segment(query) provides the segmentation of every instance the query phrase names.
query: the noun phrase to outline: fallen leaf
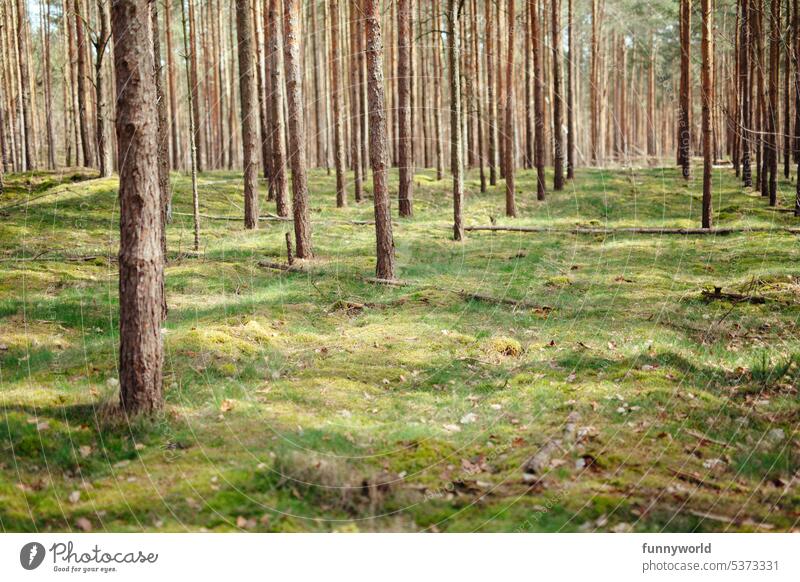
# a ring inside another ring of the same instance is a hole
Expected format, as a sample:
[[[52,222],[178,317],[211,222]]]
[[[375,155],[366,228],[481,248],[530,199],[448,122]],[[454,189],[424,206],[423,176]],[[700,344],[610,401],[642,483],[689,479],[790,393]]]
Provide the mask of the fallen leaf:
[[[231,411],[234,407],[234,401],[230,399],[224,399],[221,404],[220,407],[220,411],[223,412],[227,412]]]
[[[84,532],[92,532],[92,524],[86,517],[81,517],[76,520],[75,525],[78,529]]]

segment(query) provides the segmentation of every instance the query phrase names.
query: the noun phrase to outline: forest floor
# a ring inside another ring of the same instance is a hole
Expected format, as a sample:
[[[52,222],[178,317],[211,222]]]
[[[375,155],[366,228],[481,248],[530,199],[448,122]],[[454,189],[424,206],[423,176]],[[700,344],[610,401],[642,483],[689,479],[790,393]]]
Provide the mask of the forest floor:
[[[290,272],[258,265],[260,261],[284,262],[287,222],[263,221],[257,231],[245,231],[240,220],[201,219],[202,252],[193,255],[190,182],[174,173],[176,217],[169,228],[168,319],[165,325],[165,413],[153,421],[122,422],[113,411],[117,400],[117,179],[96,179],[81,170],[6,176],[6,191],[0,195],[0,529],[7,531],[231,531],[796,531],[800,517],[800,401],[797,390],[800,361],[800,240],[780,227],[800,226],[791,213],[772,210],[758,194],[743,192],[729,167],[715,170],[715,225],[765,229],[721,235],[470,232],[463,244],[451,241],[451,183],[425,171],[416,174],[415,218],[394,220],[400,286],[374,285],[374,230],[371,201],[335,209],[332,177],[321,170],[310,173],[315,259]],[[480,195],[476,171],[469,175],[465,217],[469,225],[696,227],[700,219],[700,179],[683,187],[676,168],[630,170],[581,170],[566,190],[536,202],[531,171],[519,172],[518,220],[503,218],[503,183]],[[218,172],[199,177],[201,213],[212,216],[242,217],[241,174]],[[780,182],[782,207],[792,208],[794,184]],[[262,200],[262,215],[275,208]]]

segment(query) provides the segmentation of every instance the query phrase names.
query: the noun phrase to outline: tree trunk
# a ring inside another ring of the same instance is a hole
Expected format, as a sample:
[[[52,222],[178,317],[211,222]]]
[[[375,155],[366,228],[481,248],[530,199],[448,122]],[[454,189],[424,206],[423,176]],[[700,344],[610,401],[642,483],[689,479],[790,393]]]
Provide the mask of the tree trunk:
[[[464,240],[463,207],[464,188],[463,165],[463,152],[461,126],[461,115],[460,57],[459,18],[459,0],[447,0],[448,45],[450,85],[450,108],[451,170],[453,177],[454,233],[454,240],[459,241]]]
[[[147,0],[115,0],[112,5],[112,24],[117,95],[116,126],[120,165],[120,241],[119,264],[120,342],[119,362],[121,407],[127,415],[152,413],[163,406],[162,379],[163,348],[161,330],[164,256],[161,247],[160,197],[158,188],[156,95],[153,79],[154,64],[152,54],[148,4]]]
[[[592,0],[592,32],[590,54],[591,54],[590,73],[590,106],[591,128],[590,142],[591,158],[592,164],[596,166],[599,161],[600,133],[599,100],[598,95],[599,73],[599,42],[600,24],[599,22],[601,9],[599,0]]]
[[[291,169],[292,195],[296,256],[303,259],[309,259],[313,255],[311,241],[311,226],[309,217],[306,154],[306,137],[300,54],[300,39],[302,33],[300,27],[300,0],[284,0],[284,53],[288,118],[288,134],[290,146],[289,152]]]
[[[779,129],[778,125],[779,105],[778,97],[781,33],[780,0],[771,0],[770,21],[769,72],[769,82],[766,137],[768,141],[767,151],[768,173],[768,184],[769,206],[777,206],[778,140]]]
[[[158,144],[157,152],[158,158],[158,176],[160,203],[161,246],[163,255],[166,261],[167,244],[166,237],[166,227],[171,215],[171,195],[169,177],[169,138],[167,106],[164,91],[163,69],[161,65],[160,32],[158,13],[158,2],[151,2],[151,20],[154,63],[153,77],[156,91],[158,130],[157,138]],[[164,301],[162,314],[166,317],[167,312],[166,302]]]
[[[515,154],[514,85],[514,62],[515,48],[514,44],[515,28],[515,8],[516,0],[508,0],[508,19],[507,23],[508,29],[508,49],[506,53],[505,122],[505,159],[504,164],[505,168],[506,216],[516,217],[515,190]]]
[[[246,229],[255,229],[258,225],[259,202],[258,197],[258,126],[259,118],[257,106],[253,39],[252,0],[236,0],[236,16],[238,67],[240,94],[240,110],[244,173],[244,223]]]
[[[387,144],[387,129],[385,107],[382,35],[380,17],[380,0],[366,0],[364,6],[364,14],[366,30],[366,55],[367,61],[370,159],[373,175],[373,188],[377,259],[376,275],[377,279],[395,280],[395,257],[391,218],[391,206],[387,182],[388,151]]]
[[[487,101],[486,102],[488,114],[488,151],[489,183],[493,186],[497,184],[497,151],[498,147],[497,109],[494,80],[494,63],[495,59],[494,52],[494,19],[491,13],[491,2],[485,2],[485,19],[486,29],[484,42],[485,46]]]
[[[702,208],[702,228],[711,228],[712,224],[712,129],[711,125],[712,89],[711,71],[712,67],[712,37],[713,26],[712,22],[713,14],[711,7],[712,0],[702,0],[702,65],[701,69],[702,119],[703,152],[704,160]]]
[[[534,84],[533,88],[534,98],[535,126],[535,138],[534,161],[537,171],[537,200],[544,200],[546,191],[544,160],[544,114],[543,97],[544,87],[542,73],[542,64],[543,56],[541,50],[542,45],[539,13],[538,6],[538,0],[529,0],[529,4],[531,16],[531,32],[533,55],[533,64]]]
[[[350,57],[349,62],[351,117],[351,163],[354,173],[354,193],[356,202],[361,203],[363,196],[361,150],[361,102],[359,94],[359,75],[358,71],[359,65],[358,55],[359,49],[358,36],[361,29],[360,0],[350,0]]]
[[[476,87],[474,103],[477,115],[477,144],[479,164],[480,186],[481,193],[485,193],[487,189],[485,170],[484,128],[483,111],[484,104],[482,99],[483,95],[480,89],[481,81],[481,61],[478,47],[479,45],[477,0],[472,0],[471,9],[472,44],[474,68],[473,72],[475,81],[472,85]]]
[[[441,119],[442,99],[442,69],[441,46],[441,34],[436,32],[433,45],[434,55],[434,77],[433,81],[434,85],[434,124],[436,159],[436,180],[442,180],[443,176],[444,156],[443,131]],[[433,30],[438,31],[441,21],[440,0],[434,0],[433,8],[434,16]],[[488,46],[489,41],[488,37],[486,41]]]
[[[189,157],[192,189],[193,211],[193,249],[199,252],[199,197],[197,185],[198,157],[196,138],[197,133],[195,125],[196,115],[196,105],[194,97],[196,84],[192,82],[191,67],[192,56],[190,46],[190,39],[185,2],[181,1],[181,10],[185,68],[187,84],[187,97],[189,109],[189,139],[190,153]]]
[[[26,36],[27,36],[27,21],[26,0],[17,0],[17,36],[19,75],[21,91],[20,100],[21,104],[23,125],[24,171],[32,171],[36,169],[35,146],[35,139],[33,127],[33,115],[30,87],[30,74]]]
[[[340,9],[338,0],[329,0],[330,30],[330,75],[331,97],[333,104],[334,136],[334,157],[336,173],[336,199],[337,207],[345,207],[347,203],[347,194],[345,180],[345,151],[343,131],[343,116],[342,97],[339,86],[340,80],[340,61],[341,55],[339,47],[340,34],[339,15]]]
[[[191,114],[193,119],[193,130],[194,148],[196,151],[196,159],[195,164],[198,172],[202,172],[204,167],[204,154],[205,150],[203,126],[201,122],[197,48],[195,16],[194,13],[194,0],[188,0],[188,8],[189,41],[190,77],[190,86],[191,98],[194,104]]]
[[[680,9],[681,68],[680,73],[680,96],[678,130],[679,147],[678,162],[682,169],[682,176],[687,182],[691,177],[691,38],[691,0],[681,0]]]
[[[575,134],[575,117],[574,106],[575,108],[574,81],[575,67],[579,68],[577,60],[579,57],[575,51],[574,9],[573,4],[574,0],[568,0],[568,49],[569,53],[567,63],[567,179],[574,180],[575,158],[576,143]]]
[[[562,92],[562,68],[561,11],[561,0],[551,0],[552,25],[553,69],[553,126],[554,148],[554,190],[559,191],[563,189],[564,183],[563,167],[564,163],[562,104],[563,97]]]
[[[96,50],[95,69],[95,91],[97,108],[96,115],[96,136],[99,167],[101,177],[109,177],[112,173],[112,156],[109,131],[107,121],[106,77],[103,64],[106,50],[111,33],[110,26],[109,0],[97,0],[97,9],[100,22],[100,30],[95,45]]]
[[[286,174],[286,157],[283,94],[283,68],[280,8],[280,0],[269,0],[268,20],[269,40],[267,52],[270,59],[270,77],[269,90],[271,111],[270,118],[270,132],[272,140],[271,148],[272,160],[271,188],[275,197],[277,214],[281,217],[289,217],[289,210]]]
[[[412,49],[411,32],[411,0],[398,0],[397,7],[397,56],[398,114],[399,184],[399,215],[403,217],[410,217],[413,213],[413,183],[414,163],[412,145],[411,82],[411,53]]]
[[[741,113],[740,117],[742,126],[740,130],[741,138],[741,168],[743,185],[748,188],[752,187],[752,175],[750,153],[750,145],[752,133],[751,80],[749,75],[750,67],[751,23],[751,9],[749,5],[749,0],[741,0],[739,59],[739,69],[738,73]]]
[[[169,119],[171,134],[171,145],[172,167],[175,168],[183,167],[180,161],[180,147],[178,126],[177,105],[177,93],[175,77],[175,66],[173,62],[173,45],[171,9],[172,0],[167,0],[164,2],[165,10],[164,14],[165,22],[166,50],[166,61],[169,96]]]

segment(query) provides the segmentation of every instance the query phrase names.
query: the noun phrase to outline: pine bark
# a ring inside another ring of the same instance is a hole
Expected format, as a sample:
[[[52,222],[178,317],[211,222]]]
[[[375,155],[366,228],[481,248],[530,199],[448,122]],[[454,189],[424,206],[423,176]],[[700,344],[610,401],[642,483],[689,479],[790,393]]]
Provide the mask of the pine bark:
[[[95,61],[95,89],[96,111],[96,138],[100,177],[109,177],[112,173],[112,156],[108,123],[106,81],[106,76],[104,68],[104,58],[111,33],[110,24],[109,0],[97,0],[97,8],[100,25],[99,34],[95,43],[96,54]]]
[[[569,53],[567,63],[567,179],[574,180],[576,142],[575,135],[575,106],[574,69],[578,64],[578,56],[575,51],[574,8],[573,4],[574,0],[568,0],[568,51]]]
[[[491,13],[491,2],[485,2],[485,20],[486,26],[485,41],[486,78],[488,122],[488,151],[489,183],[493,186],[497,184],[498,133],[497,122],[497,106],[494,79],[494,63],[495,59],[494,50],[494,18]]]
[[[769,206],[777,206],[778,141],[779,129],[778,125],[779,105],[778,97],[780,57],[781,29],[780,0],[771,0],[770,9],[769,81],[766,136],[768,143],[766,148],[767,156],[768,186]]]
[[[464,188],[463,163],[462,126],[460,64],[459,0],[447,0],[448,47],[450,84],[450,121],[451,155],[451,170],[453,178],[454,230],[454,240],[459,241],[464,240],[463,208]]]
[[[564,186],[564,175],[563,171],[564,159],[564,150],[562,126],[563,122],[562,105],[563,101],[562,86],[562,51],[561,28],[561,0],[551,0],[552,28],[551,27],[553,54],[553,121],[554,161],[554,191],[561,191]]]
[[[351,116],[351,163],[354,174],[354,194],[356,202],[361,203],[363,196],[361,151],[360,145],[362,133],[361,126],[362,119],[361,110],[359,70],[359,44],[358,39],[362,26],[360,15],[360,0],[350,0],[350,55],[349,64]]]
[[[161,247],[160,197],[158,183],[156,94],[152,75],[154,66],[147,0],[115,0],[112,5],[112,26],[117,95],[116,126],[120,164],[120,245],[119,260],[120,342],[119,363],[121,408],[129,415],[153,413],[163,406],[162,377],[163,349],[161,330],[164,256]]]
[[[171,195],[169,177],[169,126],[166,99],[164,88],[163,70],[161,63],[160,29],[157,2],[151,2],[151,22],[154,63],[153,75],[156,92],[157,107],[158,175],[160,202],[161,245],[163,254],[166,260],[167,245],[166,236],[166,228],[171,215]],[[166,301],[163,305],[163,314],[166,318]]]
[[[290,211],[289,206],[286,173],[286,145],[284,118],[283,79],[283,68],[280,7],[281,0],[269,0],[268,20],[269,40],[267,52],[270,63],[269,67],[270,77],[269,89],[270,103],[270,134],[272,138],[271,151],[272,155],[271,166],[272,172],[270,176],[272,190],[276,203],[276,212],[281,217],[288,217]]]
[[[505,121],[505,151],[505,182],[506,216],[516,217],[515,186],[515,131],[514,108],[515,95],[514,86],[514,65],[515,47],[514,43],[515,31],[515,0],[508,0],[507,10],[508,20],[508,49],[506,53]]]
[[[255,229],[258,225],[259,202],[258,197],[258,160],[259,156],[258,139],[258,130],[259,116],[257,106],[253,36],[252,0],[236,0],[236,15],[238,68],[240,95],[240,112],[243,153],[244,191],[244,223],[246,229]]]
[[[21,92],[20,97],[23,124],[24,166],[24,171],[32,171],[36,169],[35,145],[35,137],[33,127],[33,121],[34,113],[32,108],[30,76],[30,70],[28,61],[27,40],[27,19],[26,0],[17,0],[16,4],[17,12],[17,51]]]
[[[544,200],[546,195],[544,148],[544,108],[543,101],[544,85],[541,61],[543,61],[540,20],[538,6],[538,0],[529,0],[529,4],[531,16],[531,35],[533,55],[533,64],[534,84],[533,88],[534,98],[535,131],[534,163],[537,173],[537,200]]]
[[[691,0],[681,0],[680,9],[680,33],[681,55],[680,84],[679,122],[678,133],[679,147],[678,162],[682,169],[682,177],[688,181],[691,177],[691,59]]]
[[[752,132],[752,110],[750,96],[751,96],[750,61],[751,28],[749,0],[741,0],[739,59],[738,79],[741,110],[740,115],[741,129],[736,128],[740,132],[741,168],[742,184],[749,189],[753,186],[750,153],[750,148]]]
[[[704,163],[703,178],[702,213],[702,228],[711,228],[712,224],[712,163],[713,165],[711,110],[713,97],[712,92],[712,43],[713,23],[712,0],[702,0],[702,45],[701,87],[702,109],[702,130]]]
[[[411,99],[411,56],[412,51],[411,30],[411,0],[397,0],[397,54],[398,116],[399,182],[399,215],[403,217],[410,217],[413,213],[413,175],[414,171]]]
[[[385,104],[383,62],[383,46],[380,16],[380,0],[365,0],[364,13],[366,33],[367,87],[368,92],[370,161],[373,174],[373,190],[377,256],[376,275],[377,279],[395,280],[395,253],[392,230],[390,197],[388,191],[388,141]]]
[[[307,259],[313,257],[308,202],[306,147],[306,135],[300,54],[300,40],[302,33],[300,25],[300,0],[284,0],[284,56],[288,118],[289,153],[291,170],[292,198],[295,238],[295,253],[298,258]]]
[[[345,207],[347,203],[347,194],[345,180],[345,151],[343,129],[343,108],[341,90],[339,85],[340,81],[340,64],[341,54],[339,46],[340,36],[339,12],[340,10],[338,0],[329,0],[330,34],[330,75],[331,97],[333,104],[334,140],[334,158],[336,174],[336,197],[337,207]]]

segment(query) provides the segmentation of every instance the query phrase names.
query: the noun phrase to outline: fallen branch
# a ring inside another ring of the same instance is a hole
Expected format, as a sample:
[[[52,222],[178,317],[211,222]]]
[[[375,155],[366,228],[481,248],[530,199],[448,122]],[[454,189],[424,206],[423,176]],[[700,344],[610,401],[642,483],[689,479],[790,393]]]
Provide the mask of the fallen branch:
[[[464,298],[486,303],[506,305],[522,308],[536,310],[547,313],[553,310],[551,307],[537,304],[522,300],[516,300],[504,297],[500,298],[476,293],[467,292],[463,290],[459,291],[441,289],[439,290],[446,291],[458,294]]]
[[[268,261],[260,261],[256,264],[261,267],[284,271],[293,272],[305,272],[305,269],[298,265],[289,265],[287,264]]]
[[[523,232],[527,233],[564,234],[610,235],[617,234],[650,234],[703,235],[725,235],[737,233],[776,232],[785,232],[795,234],[800,234],[800,228],[790,228],[786,227],[778,228],[756,227],[749,228],[741,227],[724,227],[707,229],[699,228],[676,228],[642,227],[598,228],[588,227],[561,228],[543,227],[509,226],[467,226],[465,231]]]
[[[728,300],[736,303],[745,302],[755,304],[763,304],[767,302],[768,298],[756,295],[747,295],[736,293],[723,293],[720,287],[715,287],[713,291],[703,290],[701,294],[706,300]]]

